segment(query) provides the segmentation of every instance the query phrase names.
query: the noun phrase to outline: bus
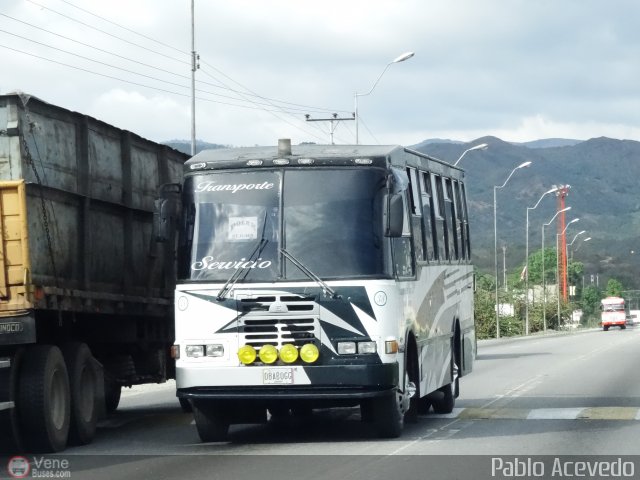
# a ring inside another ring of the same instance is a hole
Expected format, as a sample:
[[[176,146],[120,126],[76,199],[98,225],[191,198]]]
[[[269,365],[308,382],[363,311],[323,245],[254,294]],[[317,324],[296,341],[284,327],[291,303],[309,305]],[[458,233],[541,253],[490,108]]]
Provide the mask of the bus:
[[[177,230],[177,285],[175,293],[175,346],[177,397],[192,410],[201,441],[223,441],[233,424],[265,422],[272,417],[308,415],[316,408],[359,407],[362,418],[380,438],[400,437],[405,422],[427,412],[450,413],[459,394],[459,379],[472,371],[476,350],[475,325],[473,313],[473,280],[464,172],[448,163],[401,146],[324,145],[306,144],[291,147],[291,140],[279,140],[278,146],[205,150],[186,161],[181,189],[172,188],[158,200],[158,238],[167,240],[172,230]]]
[[[601,309],[601,324],[604,331],[608,331],[611,326],[619,326],[621,330],[626,328],[627,314],[626,316],[625,301],[623,297],[610,296],[602,299],[600,307]]]

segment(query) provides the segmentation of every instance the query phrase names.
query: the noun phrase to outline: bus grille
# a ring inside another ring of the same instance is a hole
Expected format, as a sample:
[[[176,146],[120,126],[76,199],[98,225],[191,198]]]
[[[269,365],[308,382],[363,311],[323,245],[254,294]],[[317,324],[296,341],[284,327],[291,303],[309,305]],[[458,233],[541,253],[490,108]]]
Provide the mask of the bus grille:
[[[279,347],[286,344],[292,344],[299,347],[307,343],[319,343],[315,340],[320,338],[319,317],[319,310],[314,297],[285,294],[266,295],[261,293],[257,295],[237,295],[239,311],[242,316],[242,326],[240,332],[240,345],[251,345],[258,349],[267,344]]]

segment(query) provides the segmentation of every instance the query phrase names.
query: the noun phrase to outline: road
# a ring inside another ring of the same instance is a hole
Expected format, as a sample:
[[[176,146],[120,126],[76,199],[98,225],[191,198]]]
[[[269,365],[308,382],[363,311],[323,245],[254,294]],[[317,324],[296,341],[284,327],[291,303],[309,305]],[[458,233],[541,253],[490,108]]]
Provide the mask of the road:
[[[461,394],[451,415],[421,415],[416,423],[406,425],[403,437],[392,440],[375,439],[368,425],[360,422],[358,408],[315,412],[311,418],[231,427],[229,442],[203,445],[199,440],[190,414],[182,413],[174,395],[175,384],[138,387],[124,391],[119,411],[100,424],[97,437],[91,445],[66,449],[63,456],[77,467],[71,478],[132,478],[143,473],[145,478],[194,478],[205,474],[212,478],[247,478],[259,472],[262,478],[288,478],[294,471],[296,478],[382,478],[396,475],[393,469],[401,465],[407,475],[414,470],[418,478],[425,478],[424,468],[440,471],[438,478],[492,478],[489,465],[492,457],[501,456],[522,459],[534,456],[609,455],[615,457],[640,454],[640,327],[605,332],[596,330],[552,336],[480,341],[474,373],[461,379]],[[427,466],[425,455],[438,457]],[[465,456],[441,459],[441,455]],[[640,475],[639,461],[634,474]]]

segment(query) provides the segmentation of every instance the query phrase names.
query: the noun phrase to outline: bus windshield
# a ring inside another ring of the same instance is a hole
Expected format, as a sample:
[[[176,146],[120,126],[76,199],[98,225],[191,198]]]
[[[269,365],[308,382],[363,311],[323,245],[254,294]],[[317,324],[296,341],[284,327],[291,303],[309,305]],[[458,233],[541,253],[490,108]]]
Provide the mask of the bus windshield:
[[[386,173],[383,169],[360,168],[301,169],[206,173],[186,178],[183,196],[183,212],[178,255],[178,272],[180,280],[225,282],[239,269],[247,282],[292,280],[306,280],[307,276],[278,252],[283,247],[315,274],[323,279],[386,276],[383,261],[382,201],[386,183]]]

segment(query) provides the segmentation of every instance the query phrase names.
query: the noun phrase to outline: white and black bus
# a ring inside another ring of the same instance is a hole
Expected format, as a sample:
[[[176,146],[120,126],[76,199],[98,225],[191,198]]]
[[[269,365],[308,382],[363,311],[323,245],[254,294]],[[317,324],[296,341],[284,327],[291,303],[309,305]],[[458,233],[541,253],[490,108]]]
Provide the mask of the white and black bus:
[[[281,140],[279,146],[202,151],[187,162],[181,197],[178,248],[178,281],[175,297],[175,343],[177,396],[192,405],[198,433],[203,441],[224,440],[231,424],[266,421],[269,415],[293,415],[316,408],[360,405],[363,420],[372,422],[378,436],[399,437],[406,417],[431,409],[444,414],[452,410],[459,391],[459,378],[471,371],[476,351],[468,218],[463,171],[444,162],[400,146],[291,145]]]

